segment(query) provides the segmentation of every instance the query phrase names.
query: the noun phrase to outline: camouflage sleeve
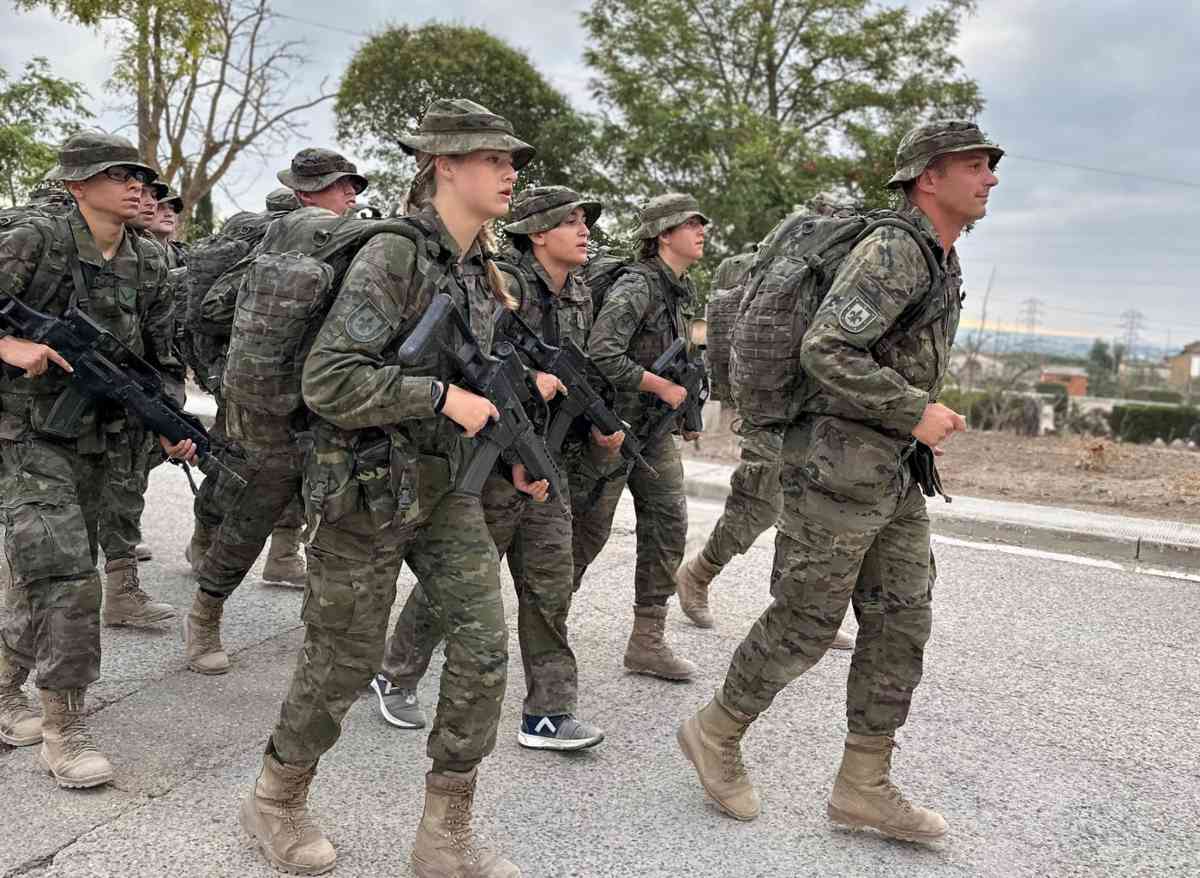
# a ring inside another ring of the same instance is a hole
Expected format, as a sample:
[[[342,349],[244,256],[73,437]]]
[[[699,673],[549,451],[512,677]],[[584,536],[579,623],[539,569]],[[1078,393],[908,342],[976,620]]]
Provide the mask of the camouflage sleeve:
[[[146,301],[142,308],[143,320],[143,339],[149,360],[170,377],[183,381],[185,369],[174,348],[175,328],[175,307],[174,298],[168,282],[167,254],[157,243],[141,240],[136,245],[144,248],[143,256],[148,264],[154,266],[154,277],[148,278],[149,284],[142,287],[148,291]]]
[[[929,271],[921,250],[906,231],[885,227],[868,236],[847,258],[806,333],[802,344],[801,363],[806,373],[814,378],[825,392],[836,396],[861,414],[861,418],[906,435],[917,425],[930,399],[929,394],[913,386],[895,370],[879,365],[871,349],[894,325],[907,307],[920,301],[929,292]]]
[[[613,286],[606,297],[600,312],[594,322],[588,343],[588,352],[598,370],[620,391],[638,391],[645,370],[627,355],[633,338],[651,306],[651,293],[648,281],[639,273],[630,271],[624,274]]]
[[[372,237],[357,254],[343,280],[330,311],[303,367],[302,389],[306,403],[318,415],[346,430],[394,424],[402,420],[435,416],[431,395],[434,378],[405,376],[399,366],[384,363],[384,352],[402,325],[409,295],[417,291],[416,250],[409,238],[395,234],[382,233]]]
[[[19,299],[23,296],[36,270],[44,245],[43,237],[37,229],[29,226],[18,226],[0,232],[0,295]],[[0,326],[0,339],[13,334]]]

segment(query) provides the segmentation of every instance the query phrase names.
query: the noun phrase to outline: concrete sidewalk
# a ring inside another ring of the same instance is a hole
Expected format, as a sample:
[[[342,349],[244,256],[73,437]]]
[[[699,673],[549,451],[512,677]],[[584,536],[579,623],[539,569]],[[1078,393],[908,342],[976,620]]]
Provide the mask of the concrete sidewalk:
[[[1052,551],[1087,555],[1154,568],[1200,572],[1200,526],[1170,521],[1136,518],[1049,506],[955,496],[950,504],[938,498],[929,500],[928,509],[936,533],[976,540],[993,541]],[[685,488],[689,496],[722,503],[728,494],[733,465],[685,459]]]

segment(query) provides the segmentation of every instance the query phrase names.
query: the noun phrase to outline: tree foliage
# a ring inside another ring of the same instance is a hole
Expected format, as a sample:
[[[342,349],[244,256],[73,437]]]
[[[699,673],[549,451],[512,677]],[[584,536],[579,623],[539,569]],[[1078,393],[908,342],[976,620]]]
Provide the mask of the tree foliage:
[[[592,41],[584,56],[594,70],[593,93],[606,115],[600,147],[612,176],[611,195],[627,204],[670,188],[695,193],[719,224],[715,258],[761,238],[776,222],[800,204],[818,195],[881,207],[889,197],[882,184],[891,173],[895,148],[904,131],[919,119],[939,116],[974,117],[984,105],[977,84],[965,75],[952,49],[962,18],[973,9],[973,0],[935,0],[922,15],[871,0],[596,0],[583,19]]]
[[[469,98],[511,121],[518,136],[537,146],[537,158],[521,172],[521,185],[562,184],[586,190],[595,189],[590,125],[520,52],[482,29],[435,23],[416,28],[393,26],[372,37],[358,49],[342,77],[335,105],[338,140],[352,142],[380,167],[370,175],[377,198],[398,199],[416,167],[398,146],[398,135],[414,130],[429,104],[436,98]]]
[[[269,0],[14,0],[17,8],[45,7],[58,16],[88,27],[115,26],[120,46],[108,89],[132,100],[139,152],[183,196],[185,225],[195,206],[227,178],[237,159],[262,155],[264,146],[281,144],[298,134],[304,114],[334,95],[323,90],[316,96],[290,100],[288,94],[295,69],[307,59],[302,42],[271,39],[273,16]]]
[[[11,206],[23,203],[27,192],[36,185],[55,163],[58,144],[90,114],[82,102],[88,95],[82,84],[52,76],[46,58],[36,57],[27,63],[21,76],[14,81],[6,70],[0,67],[0,185],[3,189],[3,196]]]

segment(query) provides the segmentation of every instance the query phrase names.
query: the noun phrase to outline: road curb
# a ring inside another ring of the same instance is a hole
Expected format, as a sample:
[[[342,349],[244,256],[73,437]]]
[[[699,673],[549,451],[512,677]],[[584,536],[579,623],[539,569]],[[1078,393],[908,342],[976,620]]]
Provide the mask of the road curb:
[[[930,500],[928,506],[932,529],[936,534],[978,541],[993,542],[1052,552],[1081,555],[1153,568],[1191,573],[1200,572],[1200,528],[1188,525],[1045,507],[957,497],[953,504]],[[723,503],[729,493],[728,477],[733,468],[727,465],[686,461],[684,487],[687,496],[702,501]],[[1014,512],[1047,516],[1047,523],[1014,520]],[[1098,526],[1066,525],[1052,520],[1056,518],[1097,522]],[[1177,538],[1163,531],[1178,530]],[[995,515],[989,515],[987,509],[995,507]]]

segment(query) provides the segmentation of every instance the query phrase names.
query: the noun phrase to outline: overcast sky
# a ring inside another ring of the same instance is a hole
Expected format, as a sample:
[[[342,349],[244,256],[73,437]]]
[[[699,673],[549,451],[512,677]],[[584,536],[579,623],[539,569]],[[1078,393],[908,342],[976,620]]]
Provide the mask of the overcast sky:
[[[978,319],[989,276],[995,271],[988,318],[1016,327],[1023,325],[1022,304],[1030,299],[1040,300],[1040,324],[1049,331],[1120,337],[1123,313],[1142,312],[1141,343],[1154,353],[1200,338],[1200,313],[1193,278],[1200,270],[1194,239],[1200,226],[1197,99],[1200,86],[1200,7],[1185,0],[1087,0],[980,0],[981,11],[966,23],[958,50],[969,74],[978,80],[988,103],[981,124],[1010,153],[1000,165],[1001,185],[991,198],[991,213],[959,247],[967,274],[967,319]],[[420,24],[435,19],[485,27],[526,52],[546,76],[582,108],[591,108],[579,15],[587,0],[528,0],[503,13],[496,4],[461,0],[406,0],[401,4],[376,0],[335,5],[315,0],[278,0],[277,10],[314,23],[278,21],[278,36],[306,40],[312,55],[292,87],[297,99],[316,92],[323,76],[335,83],[361,39],[331,28],[368,32],[393,21]],[[13,73],[35,54],[48,56],[57,74],[82,81],[91,89],[101,125],[112,129],[123,121],[101,86],[111,70],[111,47],[93,33],[54,21],[47,13],[16,13],[8,5],[0,14],[0,65]],[[218,200],[218,209],[257,208],[275,183],[274,174],[303,143],[297,141],[278,150],[265,167],[248,161]],[[304,140],[334,146],[331,108],[327,103],[312,113]],[[355,9],[355,16],[329,17],[330,8]],[[340,144],[341,150],[354,158],[353,144]]]

